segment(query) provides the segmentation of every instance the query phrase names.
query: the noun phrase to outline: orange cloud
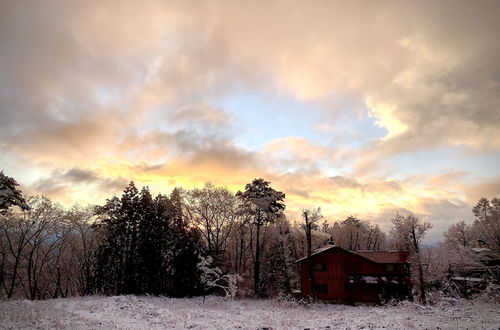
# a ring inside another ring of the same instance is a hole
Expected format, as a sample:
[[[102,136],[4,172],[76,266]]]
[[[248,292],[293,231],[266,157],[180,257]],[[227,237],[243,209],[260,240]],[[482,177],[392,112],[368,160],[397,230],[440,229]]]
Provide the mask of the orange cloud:
[[[47,193],[67,201],[98,202],[112,193],[119,193],[121,185],[131,179],[162,193],[177,185],[194,188],[208,181],[237,190],[256,177],[264,177],[286,193],[289,217],[297,217],[302,208],[321,206],[330,220],[352,214],[379,220],[399,208],[450,221],[459,215],[471,216],[465,211],[477,196],[494,193],[497,179],[481,179],[481,174],[462,175],[458,164],[458,173],[414,173],[413,178],[395,178],[381,170],[381,162],[397,155],[442,147],[457,146],[478,152],[499,152],[498,33],[498,2],[443,1],[402,3],[326,1],[185,1],[150,1],[145,3],[133,1],[76,1],[47,4],[10,1],[0,3],[0,32],[0,63],[0,160],[34,193]],[[238,90],[278,94],[292,101],[313,100],[330,120],[315,126],[326,140],[334,131],[339,110],[346,112],[348,118],[370,118],[387,132],[384,137],[367,140],[360,147],[348,147],[303,136],[282,136],[255,151],[235,143],[245,123],[235,113],[213,105]],[[342,97],[353,98],[365,107],[338,106]]]

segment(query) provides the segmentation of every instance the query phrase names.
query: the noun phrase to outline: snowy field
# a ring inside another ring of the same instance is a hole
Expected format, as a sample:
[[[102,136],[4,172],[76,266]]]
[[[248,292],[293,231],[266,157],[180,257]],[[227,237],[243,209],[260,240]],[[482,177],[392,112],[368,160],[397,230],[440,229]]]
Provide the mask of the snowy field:
[[[94,297],[73,298],[44,301],[16,301],[0,302],[0,328],[5,329],[164,329],[168,328],[183,329],[500,329],[500,305],[480,303],[470,303],[465,301],[445,303],[430,307],[424,307],[409,303],[385,307],[357,307],[338,305],[315,304],[309,307],[272,300],[225,300],[219,297],[208,297],[203,305],[203,298],[181,299],[139,296],[122,296],[110,297],[92,296]]]

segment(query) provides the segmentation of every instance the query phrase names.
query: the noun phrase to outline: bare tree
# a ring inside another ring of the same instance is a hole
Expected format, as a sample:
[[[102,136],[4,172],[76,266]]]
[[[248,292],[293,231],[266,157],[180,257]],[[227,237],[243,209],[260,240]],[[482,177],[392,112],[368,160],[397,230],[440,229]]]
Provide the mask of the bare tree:
[[[378,224],[374,225],[372,225],[368,223],[366,223],[367,233],[365,236],[365,240],[364,241],[365,245],[364,249],[369,250],[378,251],[376,250],[381,250],[381,247],[385,247],[386,236],[385,234],[380,228]]]
[[[1,285],[3,293],[7,298],[18,297],[23,294],[28,299],[40,299],[62,297],[83,293],[82,287],[85,252],[84,246],[89,246],[90,236],[90,225],[88,221],[93,213],[90,208],[82,209],[74,206],[70,212],[65,211],[61,206],[43,197],[32,197],[27,200],[28,209],[22,210],[12,210],[0,215],[0,265]]]
[[[473,208],[473,212],[476,217],[476,221],[474,222],[473,227],[479,235],[478,239],[479,239],[485,243],[487,247],[493,250],[500,250],[500,198],[493,198],[490,203],[486,198],[481,198]]]
[[[197,228],[201,232],[207,253],[215,258],[216,263],[220,260],[227,249],[231,238],[231,233],[235,226],[236,221],[239,216],[238,212],[240,201],[228,190],[223,187],[216,187],[209,182],[201,189],[194,189],[187,192],[186,196],[185,211],[184,213],[190,223]]]
[[[332,237],[335,244],[341,247],[352,251],[359,250],[379,250],[385,248],[386,236],[384,232],[380,229],[378,225],[373,225],[368,221],[359,219],[350,215],[343,221],[338,221],[329,226],[325,229]]]
[[[457,249],[460,247],[472,247],[474,242],[474,238],[472,234],[472,228],[463,221],[451,225],[444,234],[444,238],[447,245],[453,248]]]
[[[247,215],[244,211],[238,211],[238,217],[234,224],[233,230],[231,234],[232,238],[233,246],[232,252],[230,253],[232,260],[231,262],[235,273],[244,274],[247,269],[247,264],[249,257],[248,255],[250,250],[249,237],[251,233],[252,225],[252,218]]]
[[[319,207],[315,209],[307,209],[303,210],[302,215],[303,220],[302,227],[305,233],[307,242],[307,256],[311,256],[312,252],[312,234],[313,230],[319,230],[319,224],[318,226],[319,221],[323,218],[320,207]]]
[[[425,235],[432,226],[429,222],[421,222],[419,218],[412,214],[409,214],[405,216],[397,214],[392,221],[392,227],[390,231],[391,236],[398,250],[409,252],[413,268],[417,268],[418,275],[419,291],[420,298],[422,303],[426,305],[426,289],[421,255],[420,254],[420,246]]]
[[[70,295],[83,294],[91,291],[90,288],[92,284],[87,282],[91,277],[92,270],[88,260],[96,249],[100,239],[102,239],[100,230],[95,229],[96,218],[93,206],[82,207],[75,204],[66,214],[66,220],[71,229],[65,237],[65,255],[61,261],[61,269],[64,269],[62,280]]]
[[[11,298],[14,294],[16,289],[21,284],[27,298],[34,299],[43,295],[41,290],[40,283],[45,272],[49,260],[53,255],[53,250],[60,238],[54,235],[53,227],[55,223],[62,215],[62,209],[47,199],[42,197],[32,197],[28,199],[29,209],[22,212],[11,212],[4,218],[0,225],[3,233],[2,238],[5,242],[6,253],[5,262],[6,273],[9,275],[9,281],[4,281],[3,285],[7,298]]]

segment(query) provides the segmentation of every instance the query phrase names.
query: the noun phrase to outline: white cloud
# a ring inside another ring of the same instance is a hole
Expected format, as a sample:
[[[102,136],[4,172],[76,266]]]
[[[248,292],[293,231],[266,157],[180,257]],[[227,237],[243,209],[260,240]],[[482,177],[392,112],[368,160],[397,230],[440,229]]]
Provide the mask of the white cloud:
[[[434,208],[420,201],[431,199],[441,205],[458,194],[464,200],[462,178],[451,187],[439,188],[428,182],[423,189],[415,183],[395,182],[387,177],[375,180],[363,174],[376,172],[382,160],[401,154],[447,146],[467,147],[477,152],[498,151],[500,144],[499,42],[499,1],[348,2],[344,1],[147,1],[84,1],[37,3],[7,1],[0,4],[0,150],[32,164],[34,171],[75,168],[83,162],[100,175],[136,175],[146,181],[152,179],[133,166],[139,163],[162,164],[157,170],[147,172],[154,179],[166,178],[183,183],[191,183],[181,171],[189,171],[193,182],[216,176],[223,183],[248,181],[243,176],[266,175],[296,194],[295,207],[316,202],[337,203],[342,213],[353,207],[349,201],[358,198],[363,201],[362,212],[385,210],[400,206],[425,212]],[[328,108],[331,100],[348,96],[369,107],[350,112],[351,117],[372,116],[376,124],[386,129],[388,133],[380,139],[367,141],[361,150],[315,143],[305,137],[284,138],[269,142],[261,151],[251,152],[233,142],[238,132],[238,118],[212,105],[237,89],[280,93],[296,100],[310,100],[323,105],[333,120],[320,123],[315,128],[325,136],[340,129],[335,123],[338,107]],[[351,166],[354,158],[358,170],[356,175],[345,174],[346,182],[359,182],[359,187],[342,187],[339,177],[330,180],[323,169]],[[494,186],[481,183],[474,187],[474,197]]]

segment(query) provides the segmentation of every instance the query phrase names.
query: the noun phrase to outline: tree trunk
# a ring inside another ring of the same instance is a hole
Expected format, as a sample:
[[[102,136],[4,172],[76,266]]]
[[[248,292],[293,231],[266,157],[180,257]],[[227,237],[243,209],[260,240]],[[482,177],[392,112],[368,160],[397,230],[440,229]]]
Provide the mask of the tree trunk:
[[[15,285],[16,285],[17,274],[20,261],[20,253],[19,251],[17,256],[15,256],[15,260],[13,269],[12,276],[9,289],[7,293],[7,297],[8,299],[12,298],[13,293]]]
[[[310,258],[312,254],[312,227],[310,223],[309,222],[308,213],[304,211],[306,237],[307,245],[307,257]],[[313,275],[313,271],[312,267],[313,265],[310,259],[309,260],[308,265],[308,269],[309,281],[311,290],[311,294],[313,298],[316,298],[316,292],[315,294]]]
[[[305,211],[303,214],[305,222],[305,227],[304,225],[306,235],[307,247],[307,256],[310,257],[312,253],[312,239],[311,232],[312,230],[310,222],[309,224],[308,212]]]
[[[238,272],[242,273],[244,270],[243,264],[244,252],[244,241],[243,232],[240,237],[240,244],[239,253],[238,268]]]
[[[425,282],[424,281],[423,269],[419,255],[417,255],[418,267],[419,275],[420,295],[421,302],[425,305],[427,303],[426,300]]]
[[[421,303],[425,305],[426,303],[426,299],[425,284],[423,270],[419,250],[419,245],[417,240],[415,230],[416,232],[416,228],[412,228],[412,233],[411,231],[414,248],[414,250],[416,255],[415,256],[417,259],[418,273],[419,271],[418,277],[420,289],[420,293],[419,291]]]
[[[256,250],[255,254],[254,271],[254,291],[258,297],[260,294],[260,259],[261,255],[260,246],[260,233],[261,225],[257,224],[256,227]]]

